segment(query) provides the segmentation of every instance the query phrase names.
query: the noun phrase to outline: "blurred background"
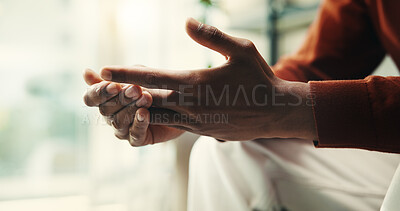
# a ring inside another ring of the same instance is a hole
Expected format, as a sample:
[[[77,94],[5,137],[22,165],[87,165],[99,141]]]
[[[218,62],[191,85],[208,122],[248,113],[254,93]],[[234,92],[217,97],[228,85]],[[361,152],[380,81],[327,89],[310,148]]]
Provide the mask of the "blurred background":
[[[86,108],[81,98],[87,87],[82,78],[82,71],[88,67],[97,71],[104,65],[131,65],[136,64],[173,69],[183,69],[201,68],[222,64],[225,58],[196,44],[185,34],[184,25],[187,17],[192,17],[216,26],[233,35],[247,38],[253,41],[269,64],[274,64],[280,55],[293,53],[300,45],[309,25],[316,16],[319,0],[168,0],[18,0],[0,0],[0,210],[77,210],[147,210],[186,210],[187,169],[190,149],[197,137],[188,133],[174,141],[149,147],[133,148],[125,141],[121,141],[114,137],[112,129],[108,127],[95,108]],[[398,75],[392,61],[387,57],[375,74],[380,75]]]

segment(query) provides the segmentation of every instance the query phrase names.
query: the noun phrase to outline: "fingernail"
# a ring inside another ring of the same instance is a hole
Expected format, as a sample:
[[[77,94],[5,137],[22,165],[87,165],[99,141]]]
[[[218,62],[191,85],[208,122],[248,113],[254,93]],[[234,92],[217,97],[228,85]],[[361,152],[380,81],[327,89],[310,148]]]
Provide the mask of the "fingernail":
[[[146,105],[147,103],[147,101],[145,97],[143,96],[137,100],[136,103],[136,107],[142,107]]]
[[[109,80],[108,81],[112,80],[112,75],[111,71],[107,70],[105,70],[103,69],[101,73],[101,77],[105,80]]]
[[[110,83],[112,84],[107,85],[106,89],[107,93],[112,94],[117,94],[118,92],[117,85],[114,83]]]
[[[125,96],[128,98],[137,99],[139,97],[139,93],[137,87],[133,86],[131,86],[125,90]]]
[[[201,23],[195,19],[191,17],[190,17],[187,22],[187,26],[191,29],[194,30],[198,30],[199,26]]]
[[[137,115],[137,119],[139,122],[143,122],[144,120],[144,115],[143,115],[139,113]]]

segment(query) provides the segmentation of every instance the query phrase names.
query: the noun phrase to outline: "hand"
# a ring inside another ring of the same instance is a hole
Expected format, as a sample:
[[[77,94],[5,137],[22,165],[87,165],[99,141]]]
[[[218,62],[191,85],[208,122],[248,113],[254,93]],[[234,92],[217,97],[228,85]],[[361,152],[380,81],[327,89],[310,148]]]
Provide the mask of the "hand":
[[[105,67],[101,72],[101,77],[107,81],[122,82],[136,84],[146,87],[164,88],[164,94],[159,96],[153,96],[153,105],[164,110],[154,110],[151,115],[153,124],[169,125],[180,128],[202,135],[206,135],[225,140],[245,140],[276,137],[287,138],[301,138],[312,139],[316,137],[315,133],[312,109],[307,98],[309,91],[308,83],[292,82],[285,81],[276,77],[266,62],[259,53],[253,43],[249,40],[233,37],[223,33],[214,27],[202,24],[190,18],[187,23],[187,32],[192,39],[202,45],[218,52],[227,58],[227,62],[221,66],[207,69],[180,71],[163,70],[145,67]]]
[[[108,124],[112,125],[114,129],[116,138],[129,140],[129,141],[132,146],[140,146],[162,142],[175,138],[184,132],[181,130],[160,125],[149,125],[149,112],[146,108],[150,107],[152,103],[152,98],[149,92],[143,91],[141,87],[134,85],[128,85],[122,86],[118,83],[112,83],[104,81],[97,74],[91,70],[86,70],[84,74],[84,78],[86,82],[90,87],[84,96],[85,105],[99,107],[100,112],[105,118]]]
[[[312,139],[316,137],[312,110],[308,96],[310,92],[307,83],[285,81],[277,78],[251,41],[244,39],[233,37],[223,33],[214,27],[202,24],[193,19],[189,19],[186,26],[187,32],[192,39],[204,46],[220,53],[227,58],[227,62],[221,66],[207,69],[180,71],[162,70],[145,67],[105,67],[101,72],[102,78],[109,81],[138,84],[145,87],[155,87],[164,89],[164,94],[154,97],[153,105],[159,109],[152,110],[152,124],[167,125],[180,128],[202,135],[206,135],[225,140],[247,140],[259,138],[270,138],[274,137],[287,138],[299,138]]]

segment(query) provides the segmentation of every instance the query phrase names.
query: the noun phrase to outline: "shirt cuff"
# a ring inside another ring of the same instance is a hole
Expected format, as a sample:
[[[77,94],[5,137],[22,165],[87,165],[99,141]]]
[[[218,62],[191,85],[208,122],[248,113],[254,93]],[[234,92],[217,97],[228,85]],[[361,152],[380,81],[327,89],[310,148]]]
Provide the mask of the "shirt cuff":
[[[347,147],[354,148],[373,149],[376,145],[377,141],[372,112],[367,86],[365,80],[337,80],[333,81],[311,81],[309,82],[313,99],[313,110],[318,138],[314,143],[317,147],[338,147],[343,148]]]

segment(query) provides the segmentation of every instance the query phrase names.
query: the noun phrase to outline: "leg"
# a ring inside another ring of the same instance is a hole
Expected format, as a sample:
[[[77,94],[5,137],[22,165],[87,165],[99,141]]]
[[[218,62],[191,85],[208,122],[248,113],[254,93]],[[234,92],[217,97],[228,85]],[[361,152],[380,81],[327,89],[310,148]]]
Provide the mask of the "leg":
[[[316,149],[310,141],[300,140],[262,140],[242,142],[230,142],[220,143],[208,137],[201,137],[193,148],[191,156],[189,177],[188,210],[277,210],[283,207],[289,210],[378,210],[381,204],[392,176],[400,160],[400,155],[350,149]]]

